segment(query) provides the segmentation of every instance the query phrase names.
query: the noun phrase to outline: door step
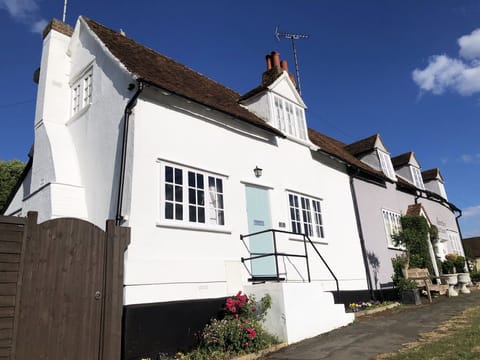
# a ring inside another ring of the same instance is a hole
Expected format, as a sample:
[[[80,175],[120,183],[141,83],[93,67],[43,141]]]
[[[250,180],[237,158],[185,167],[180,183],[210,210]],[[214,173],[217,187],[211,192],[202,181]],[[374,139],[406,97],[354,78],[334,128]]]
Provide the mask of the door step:
[[[285,279],[284,277],[272,276],[253,276],[247,280],[249,281],[247,282],[258,283],[262,283],[274,281],[276,282],[285,281]]]

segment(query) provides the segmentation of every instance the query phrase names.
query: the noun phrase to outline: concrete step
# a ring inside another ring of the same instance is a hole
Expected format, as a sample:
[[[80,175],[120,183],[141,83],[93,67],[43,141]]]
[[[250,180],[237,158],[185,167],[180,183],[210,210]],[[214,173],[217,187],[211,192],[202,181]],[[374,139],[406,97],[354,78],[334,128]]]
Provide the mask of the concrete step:
[[[321,285],[317,283],[265,283],[245,286],[244,291],[247,294],[254,294],[257,300],[261,299],[267,292],[272,298],[272,306],[266,318],[265,327],[269,332],[277,336],[280,340],[290,344],[308,338],[313,337],[340,327],[346,326],[354,321],[354,314],[345,312],[343,304],[335,304],[333,296],[330,292],[324,292]]]

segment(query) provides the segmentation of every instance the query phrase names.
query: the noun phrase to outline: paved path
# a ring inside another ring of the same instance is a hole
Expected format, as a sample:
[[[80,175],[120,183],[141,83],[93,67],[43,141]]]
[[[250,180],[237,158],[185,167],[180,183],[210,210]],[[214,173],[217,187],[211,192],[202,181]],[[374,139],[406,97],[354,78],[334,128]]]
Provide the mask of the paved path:
[[[355,360],[360,359],[372,359],[378,354],[397,351],[402,348],[402,344],[417,340],[420,333],[431,331],[440,324],[470,307],[480,305],[480,290],[476,290],[468,295],[461,294],[457,297],[448,298],[444,296],[435,298],[433,304],[425,303],[421,305],[398,308],[371,315],[367,315],[359,318],[352,325],[294,344],[267,356],[262,359],[275,360],[283,359],[296,360],[323,359]]]

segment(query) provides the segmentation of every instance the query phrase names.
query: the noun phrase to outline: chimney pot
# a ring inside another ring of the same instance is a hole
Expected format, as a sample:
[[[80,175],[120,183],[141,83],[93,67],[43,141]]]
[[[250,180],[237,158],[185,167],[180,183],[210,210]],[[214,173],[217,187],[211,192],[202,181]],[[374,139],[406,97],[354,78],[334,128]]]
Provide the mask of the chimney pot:
[[[275,67],[279,68],[280,66],[280,54],[278,52],[272,51],[271,56],[271,57],[273,61],[273,67]]]
[[[288,72],[288,65],[286,60],[282,60],[280,63],[280,65],[282,69],[283,70]]]
[[[272,59],[270,55],[268,54],[267,53],[266,58],[267,71],[271,69],[272,67]]]

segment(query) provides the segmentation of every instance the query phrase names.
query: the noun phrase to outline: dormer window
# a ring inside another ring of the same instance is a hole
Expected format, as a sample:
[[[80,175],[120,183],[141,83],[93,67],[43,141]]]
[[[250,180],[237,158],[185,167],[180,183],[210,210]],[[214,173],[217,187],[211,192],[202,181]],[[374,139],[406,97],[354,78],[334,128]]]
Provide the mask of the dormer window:
[[[275,126],[280,130],[290,135],[301,139],[306,141],[306,128],[304,114],[304,110],[300,107],[287,100],[275,95],[273,96],[274,104]]]
[[[413,182],[416,187],[421,189],[425,189],[421,174],[420,169],[416,167],[412,166],[410,166],[412,175]]]
[[[386,175],[390,178],[392,179],[396,179],[396,177],[391,160],[390,155],[378,149],[377,150],[378,154],[382,171]]]

